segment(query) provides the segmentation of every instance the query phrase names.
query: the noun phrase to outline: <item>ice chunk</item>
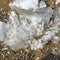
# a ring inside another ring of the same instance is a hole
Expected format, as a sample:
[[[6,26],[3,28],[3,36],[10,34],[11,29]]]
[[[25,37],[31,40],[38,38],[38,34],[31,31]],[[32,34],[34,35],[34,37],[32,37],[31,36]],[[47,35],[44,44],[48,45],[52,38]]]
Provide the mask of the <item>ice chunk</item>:
[[[5,23],[0,21],[0,41],[4,41],[6,36],[6,34]]]
[[[43,8],[47,7],[46,3],[43,1],[41,1],[39,5],[41,7],[39,8]]]
[[[12,10],[9,17],[9,20],[6,27],[7,31],[6,32],[6,38],[4,42],[4,44],[8,45],[9,46],[15,51],[17,51],[22,48],[23,49],[28,48],[26,47],[31,46],[31,50],[32,49],[36,50],[40,48],[41,50],[45,45],[46,43],[47,45],[48,41],[52,40],[50,41],[55,41],[52,39],[59,39],[56,37],[56,33],[58,32],[58,26],[56,23],[55,26],[54,24],[52,28],[50,27],[46,30],[44,30],[45,26],[48,27],[50,22],[50,19],[53,13],[53,9],[50,7],[46,7],[44,2],[41,1],[40,4],[41,4],[40,7],[43,3],[44,5],[42,6],[47,8],[41,8],[36,10],[38,11],[33,11],[29,9],[31,9],[35,10],[37,8],[38,2],[37,4],[38,0],[14,0],[13,3],[10,3],[10,8],[12,6],[12,7],[16,7],[13,12]],[[57,25],[57,29],[56,26],[56,24]],[[54,29],[55,27],[56,29]],[[11,8],[12,9],[14,8]]]
[[[56,15],[55,20],[60,20],[60,8],[58,8],[56,12]]]

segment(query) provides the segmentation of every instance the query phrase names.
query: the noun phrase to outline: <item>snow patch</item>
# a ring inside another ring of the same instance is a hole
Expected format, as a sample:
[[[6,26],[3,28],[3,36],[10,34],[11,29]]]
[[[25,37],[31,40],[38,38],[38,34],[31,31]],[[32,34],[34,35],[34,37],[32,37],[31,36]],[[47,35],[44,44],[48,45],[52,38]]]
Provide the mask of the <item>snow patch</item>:
[[[36,9],[38,4],[38,0],[14,0],[14,2],[9,4],[11,6],[15,6],[21,9],[26,9],[27,10],[32,9]]]

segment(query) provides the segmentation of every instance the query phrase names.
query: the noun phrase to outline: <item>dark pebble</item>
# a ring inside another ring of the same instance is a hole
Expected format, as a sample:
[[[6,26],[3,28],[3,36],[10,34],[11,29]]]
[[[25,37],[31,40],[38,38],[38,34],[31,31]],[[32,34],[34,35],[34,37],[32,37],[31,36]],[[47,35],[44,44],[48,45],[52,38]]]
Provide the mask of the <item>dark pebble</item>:
[[[46,56],[41,59],[43,60],[60,60],[60,55],[56,55],[52,53],[51,53]]]

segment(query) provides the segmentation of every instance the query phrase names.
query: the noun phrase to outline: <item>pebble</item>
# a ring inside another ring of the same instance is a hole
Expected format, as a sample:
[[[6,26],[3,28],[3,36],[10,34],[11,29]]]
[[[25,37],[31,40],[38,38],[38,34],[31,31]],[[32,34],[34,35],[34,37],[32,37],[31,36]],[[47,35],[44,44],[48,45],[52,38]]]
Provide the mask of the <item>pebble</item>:
[[[56,0],[55,5],[56,3],[56,5],[60,3],[60,0]]]
[[[41,59],[44,60],[60,60],[60,56],[58,55],[52,54],[54,53],[51,53],[49,54],[43,58]]]

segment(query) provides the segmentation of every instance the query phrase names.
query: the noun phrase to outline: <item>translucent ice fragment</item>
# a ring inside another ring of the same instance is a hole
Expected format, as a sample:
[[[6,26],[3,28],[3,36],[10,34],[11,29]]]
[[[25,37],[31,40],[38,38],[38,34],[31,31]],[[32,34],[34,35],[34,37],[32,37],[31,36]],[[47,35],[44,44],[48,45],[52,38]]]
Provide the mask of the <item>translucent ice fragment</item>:
[[[0,21],[0,41],[4,41],[6,36],[5,24],[5,23]]]

